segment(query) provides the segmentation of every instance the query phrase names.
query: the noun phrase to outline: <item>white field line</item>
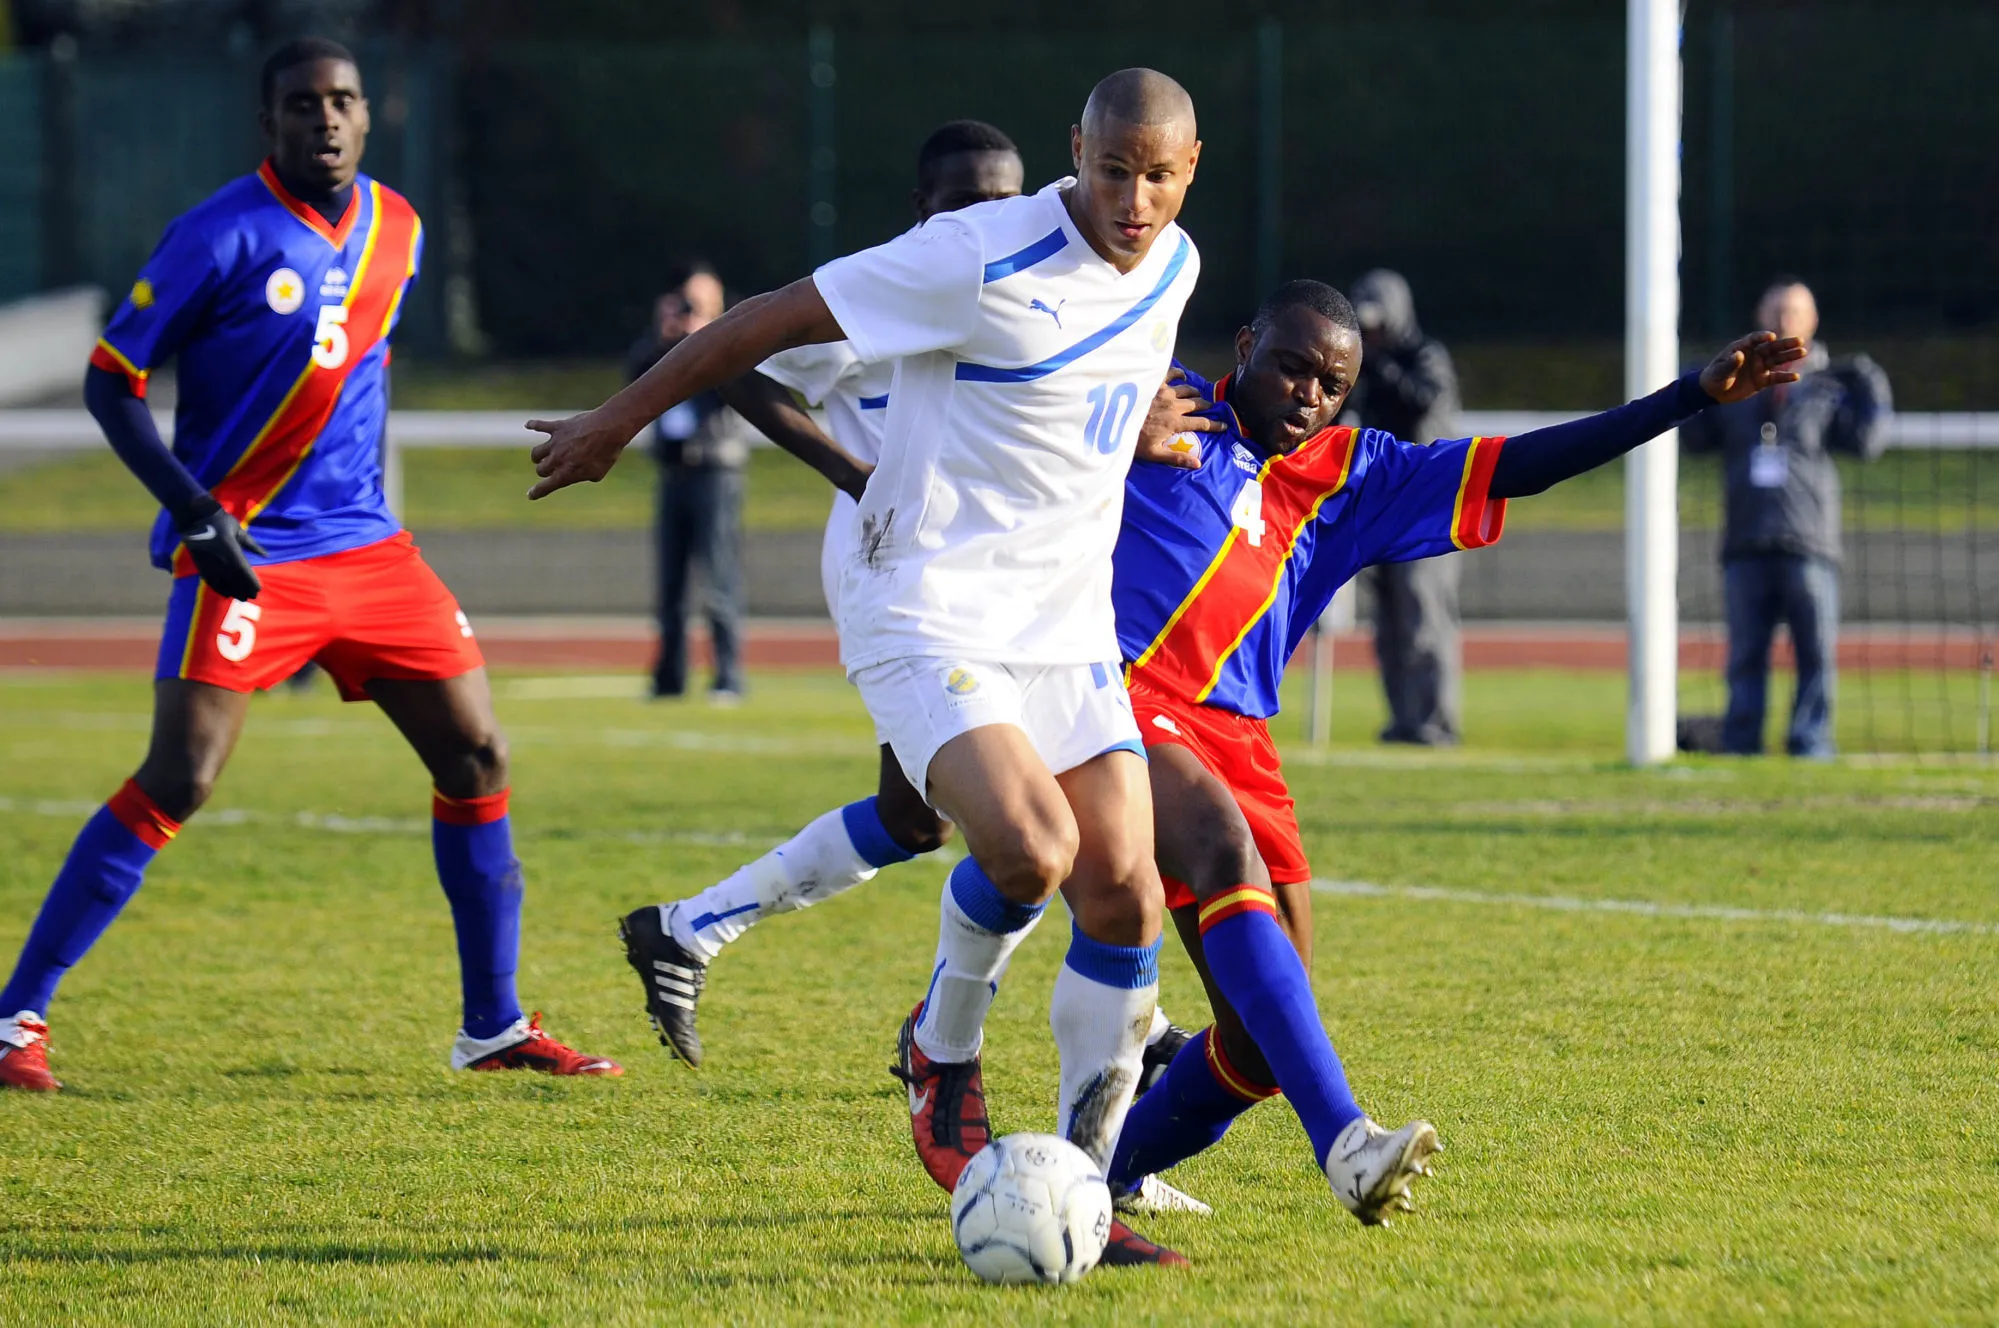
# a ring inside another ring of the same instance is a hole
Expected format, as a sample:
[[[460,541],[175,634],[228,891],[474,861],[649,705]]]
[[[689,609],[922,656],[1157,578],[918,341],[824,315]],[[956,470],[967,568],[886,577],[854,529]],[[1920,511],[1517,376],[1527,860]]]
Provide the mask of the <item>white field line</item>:
[[[1907,933],[1999,935],[1999,925],[1967,921],[1793,910],[1764,910],[1718,905],[1679,904],[1638,900],[1533,895],[1420,886],[1386,886],[1367,882],[1315,879],[1310,883],[1314,892],[1347,897],[1399,899],[1583,913],[1601,913],[1663,919],[1799,925],[1882,930]]]
[[[1758,909],[1621,899],[1494,892],[1422,886],[1400,886],[1316,878],[1311,883],[1314,892],[1337,896],[1521,908],[1574,913],[1596,913],[1663,919],[1816,926],[1925,934],[1999,935],[1999,924],[1898,916]],[[199,814],[202,825],[273,825],[338,834],[382,834],[413,835],[429,832],[429,818],[355,817],[305,811],[287,814],[242,809],[220,809]],[[608,838],[631,843],[768,850],[782,840],[739,832],[627,831],[586,837],[592,839]],[[0,815],[46,816],[81,822],[102,804],[81,801],[18,799],[0,796]],[[933,856],[940,866],[957,860],[958,854],[948,849]]]

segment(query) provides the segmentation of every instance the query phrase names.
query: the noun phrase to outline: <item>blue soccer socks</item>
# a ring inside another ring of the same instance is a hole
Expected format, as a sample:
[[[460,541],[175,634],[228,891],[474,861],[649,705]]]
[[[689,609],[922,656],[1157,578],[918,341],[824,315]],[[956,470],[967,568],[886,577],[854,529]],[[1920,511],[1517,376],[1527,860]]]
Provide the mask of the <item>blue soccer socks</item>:
[[[1181,1048],[1164,1078],[1136,1102],[1127,1118],[1108,1177],[1114,1187],[1131,1187],[1147,1175],[1163,1172],[1218,1142],[1241,1113],[1278,1092],[1275,1087],[1260,1084],[1232,1065],[1211,1026]]]
[[[841,808],[839,815],[853,849],[869,868],[878,869],[912,860],[915,855],[902,847],[892,838],[880,816],[877,797],[872,795]]]
[[[99,938],[141,884],[146,867],[182,826],[166,814],[130,779],[90,820],[78,835],[36,918],[11,979],[0,993],[0,1018],[28,1009],[46,1015],[59,981]]]
[[[433,847],[438,877],[453,914],[460,960],[464,1012],[463,1031],[475,1040],[495,1037],[522,1017],[515,988],[524,887],[519,864],[512,850],[507,789],[474,799],[451,799],[438,792],[433,798]]]
[[[1321,1021],[1302,960],[1277,921],[1275,897],[1266,889],[1248,884],[1235,886],[1203,903],[1199,912],[1202,946],[1211,974],[1260,1050],[1311,1139],[1315,1157],[1321,1165],[1341,1130],[1363,1114],[1354,1101],[1340,1062]]]

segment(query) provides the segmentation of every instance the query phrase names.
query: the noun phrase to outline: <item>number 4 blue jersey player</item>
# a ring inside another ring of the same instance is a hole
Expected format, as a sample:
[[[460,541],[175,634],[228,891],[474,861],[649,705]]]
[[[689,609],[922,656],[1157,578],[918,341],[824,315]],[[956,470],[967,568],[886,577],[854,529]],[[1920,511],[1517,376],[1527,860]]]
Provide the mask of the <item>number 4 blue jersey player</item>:
[[[1207,437],[1197,470],[1141,463],[1131,469],[1114,563],[1114,605],[1131,700],[1148,753],[1158,861],[1175,925],[1207,988],[1217,1022],[1186,1045],[1128,1116],[1109,1173],[1114,1192],[1140,1192],[1143,1180],[1216,1142],[1242,1110],[1282,1091],[1308,1131],[1316,1160],[1342,1203],[1366,1224],[1409,1204],[1409,1186],[1438,1146],[1435,1129],[1422,1120],[1385,1132],[1357,1106],[1309,989],[1310,873],[1267,719],[1276,713],[1282,670],[1336,591],[1363,567],[1491,544],[1501,536],[1507,499],[1530,495],[1620,455],[1703,409],[1797,377],[1785,367],[1805,354],[1802,344],[1763,333],[1739,340],[1703,370],[1612,412],[1507,439],[1475,437],[1416,446],[1375,430],[1331,427],[1360,365],[1362,346],[1352,307],[1332,287],[1302,280],[1278,288],[1237,335],[1235,370],[1207,389],[1225,431]]]
[[[382,500],[379,460],[390,336],[420,257],[421,222],[407,201],[358,171],[369,123],[358,70],[344,47],[310,38],[280,47],[263,68],[261,118],[272,156],[173,223],[93,353],[84,395],[114,448],[163,508],[151,540],[154,563],[174,573],[156,675],[153,744],[142,766],[83,828],[50,890],[0,998],[0,1085],[47,1092],[61,1087],[48,1070],[46,1013],[57,986],[139,888],[149,864],[205,799],[242,730],[251,695],[317,660],[349,700],[374,699],[408,738],[432,773],[434,859],[457,926],[464,1006],[452,1064],[465,1069],[532,1069],[561,1074],[619,1074],[616,1063],[567,1049],[523,1015],[514,991],[523,889],[510,838],[506,758],[479,650],[465,615]],[[180,389],[174,450],[165,447],[142,400],[152,369],[177,358]]]

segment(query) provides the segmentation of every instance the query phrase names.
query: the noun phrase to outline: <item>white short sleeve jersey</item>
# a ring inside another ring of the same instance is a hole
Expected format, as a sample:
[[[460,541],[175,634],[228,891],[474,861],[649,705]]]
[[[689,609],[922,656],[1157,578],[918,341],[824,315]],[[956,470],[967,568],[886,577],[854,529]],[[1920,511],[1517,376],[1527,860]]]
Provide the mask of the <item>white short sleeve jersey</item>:
[[[772,357],[762,364],[759,371],[801,396],[808,405],[825,411],[829,435],[856,458],[871,465],[879,460],[885,415],[894,371],[894,361],[863,361],[849,341],[799,346]]]
[[[1092,250],[1067,215],[1064,180],[1029,196],[988,202],[936,217],[889,243],[830,263],[814,274],[817,287],[861,359],[896,360],[879,465],[859,510],[860,538],[843,574],[839,612],[849,671],[894,658],[943,656],[1026,665],[1101,663],[1119,658],[1111,604],[1111,555],[1119,531],[1125,478],[1146,407],[1169,369],[1179,318],[1199,274],[1198,252],[1178,225],[1167,226],[1137,269],[1122,274]]]
[[[800,346],[772,357],[762,364],[759,371],[802,397],[807,404],[824,411],[826,428],[831,437],[857,459],[872,465],[879,460],[886,409],[895,366],[893,361],[863,361],[848,341]],[[855,501],[838,489],[833,493],[821,553],[822,588],[830,614],[839,623],[840,581],[858,543]]]

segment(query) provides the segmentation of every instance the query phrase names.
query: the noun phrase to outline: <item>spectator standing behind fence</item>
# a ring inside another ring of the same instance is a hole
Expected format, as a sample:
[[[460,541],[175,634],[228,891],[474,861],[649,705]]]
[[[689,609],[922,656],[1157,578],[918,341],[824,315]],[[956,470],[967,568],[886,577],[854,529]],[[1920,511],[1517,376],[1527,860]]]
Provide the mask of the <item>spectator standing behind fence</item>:
[[[650,689],[654,698],[683,696],[687,685],[686,602],[693,566],[701,566],[714,660],[711,700],[725,705],[739,699],[743,689],[740,649],[741,589],[741,513],[749,438],[748,426],[711,391],[674,407],[655,422],[650,433],[660,472],[656,514],[658,651]],[[653,325],[634,345],[627,359],[627,379],[636,379],[683,338],[719,317],[724,309],[724,288],[711,266],[697,262],[683,267],[674,283],[656,301]]]
[[[1832,756],[1841,548],[1841,485],[1832,454],[1842,451],[1869,461],[1881,451],[1892,403],[1887,375],[1864,354],[1834,363],[1816,336],[1818,313],[1812,291],[1795,278],[1780,278],[1766,290],[1757,309],[1758,327],[1808,342],[1809,354],[1796,368],[1803,376],[1798,383],[1773,389],[1752,400],[1703,412],[1682,426],[1681,444],[1688,453],[1719,452],[1723,460],[1725,511],[1721,556],[1728,637],[1728,707],[1716,734],[1712,720],[1683,723],[1682,748],[1756,755],[1763,749],[1770,647],[1779,620],[1789,627],[1798,679],[1785,748],[1793,756],[1821,759]]]
[[[1459,741],[1462,692],[1462,647],[1459,614],[1461,565],[1456,553],[1414,562],[1377,566],[1366,573],[1375,598],[1375,645],[1390,718],[1380,740],[1436,746],[1454,745]],[[1363,335],[1363,360],[1341,422],[1380,429],[1411,442],[1425,444],[1458,436],[1459,390],[1452,358],[1442,344],[1424,336],[1417,321],[1409,283],[1397,272],[1378,269],[1359,277],[1349,292]]]

